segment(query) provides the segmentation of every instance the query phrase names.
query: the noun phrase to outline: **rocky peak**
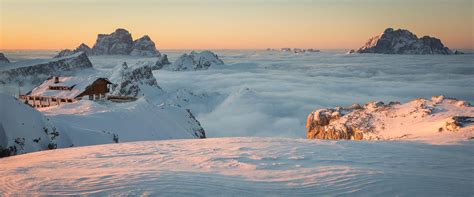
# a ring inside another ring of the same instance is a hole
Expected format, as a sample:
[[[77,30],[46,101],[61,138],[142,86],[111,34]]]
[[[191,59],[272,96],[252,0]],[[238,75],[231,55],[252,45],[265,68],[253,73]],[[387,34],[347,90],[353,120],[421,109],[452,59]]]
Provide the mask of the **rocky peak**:
[[[97,38],[96,42],[92,49],[94,55],[126,55],[130,54],[131,51],[133,46],[133,40],[131,35],[127,30],[120,28],[114,32],[110,34],[99,34]]]
[[[382,34],[371,38],[366,42],[364,46],[355,51],[350,52],[365,53],[372,53],[395,54],[454,54],[449,48],[445,47],[439,39],[433,37],[427,36],[423,36],[422,38],[418,38],[415,34],[407,30],[403,29],[394,30],[393,28],[387,28]]]
[[[155,44],[148,35],[146,35],[134,41],[133,40],[131,34],[125,29],[120,28],[109,34],[99,34],[95,43],[92,49],[90,47],[83,43],[74,50],[67,49],[60,51],[58,55],[55,56],[55,58],[69,56],[78,52],[84,52],[88,55],[130,55],[135,56],[158,57],[162,56],[158,50],[157,51]]]
[[[146,62],[140,62],[130,67],[124,62],[123,65],[119,65],[113,70],[115,70],[110,79],[115,85],[112,89],[112,94],[116,95],[127,96],[131,96],[135,97],[144,95],[143,89],[152,88],[162,90],[158,85],[156,78],[153,76],[151,64]]]
[[[140,56],[155,57],[159,57],[160,55],[160,53],[156,48],[155,44],[148,35],[146,35],[138,39],[133,42],[133,46],[130,55],[135,56]]]
[[[10,62],[7,58],[3,53],[0,53],[0,63],[10,63]]]

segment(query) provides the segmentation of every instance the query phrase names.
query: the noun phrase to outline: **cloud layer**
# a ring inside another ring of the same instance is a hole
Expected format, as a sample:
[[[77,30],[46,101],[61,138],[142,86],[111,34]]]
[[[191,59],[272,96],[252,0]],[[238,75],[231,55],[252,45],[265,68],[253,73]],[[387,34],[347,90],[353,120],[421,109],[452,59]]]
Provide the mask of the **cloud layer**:
[[[193,102],[191,97],[189,107],[195,113],[210,137],[233,136],[272,136],[305,137],[305,122],[307,116],[313,109],[349,105],[353,103],[365,103],[369,101],[405,101],[420,97],[430,97],[434,95],[444,95],[474,102],[474,74],[474,55],[452,56],[419,56],[397,55],[346,55],[340,51],[335,52],[299,54],[258,51],[216,51],[226,62],[225,66],[215,67],[209,70],[192,72],[176,72],[158,71],[154,73],[161,87],[168,91],[184,88],[197,94],[220,95],[219,97],[211,96],[207,99],[211,103],[206,110],[192,107],[206,105],[206,101]],[[177,54],[169,53],[172,60]]]

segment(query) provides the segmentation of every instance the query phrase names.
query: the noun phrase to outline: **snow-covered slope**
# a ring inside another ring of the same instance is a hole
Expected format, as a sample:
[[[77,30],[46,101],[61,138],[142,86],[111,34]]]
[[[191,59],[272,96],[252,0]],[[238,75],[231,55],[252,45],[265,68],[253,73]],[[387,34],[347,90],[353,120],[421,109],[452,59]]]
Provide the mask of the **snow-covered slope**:
[[[474,143],[468,142],[461,145],[433,145],[408,142],[330,141],[276,138],[217,138],[200,140],[172,140],[126,143],[52,150],[0,159],[0,195],[57,195],[136,196],[140,195],[159,196],[473,196],[474,192],[472,188],[474,169],[472,165],[474,161]]]
[[[71,146],[72,144],[67,135],[62,131],[53,126],[41,113],[13,97],[0,93],[0,157],[25,153],[44,150],[67,147]]]
[[[435,143],[447,143],[472,139],[474,136],[474,107],[465,101],[454,99],[445,98],[444,96],[435,96],[430,100],[420,98],[404,104],[397,102],[392,102],[386,105],[381,102],[372,102],[362,106],[356,104],[345,108],[339,107],[328,109],[319,109],[314,111],[308,116],[307,125],[307,137],[319,139],[354,139],[358,140],[362,139],[375,140],[420,140]]]
[[[57,128],[68,132],[75,146],[79,146],[110,143],[114,142],[108,137],[102,138],[90,138],[89,136],[108,134],[114,136],[118,142],[124,142],[150,140],[175,139],[205,138],[205,132],[199,123],[189,111],[173,106],[165,105],[157,106],[148,102],[144,97],[134,102],[122,103],[115,103],[109,102],[99,103],[91,101],[80,101],[72,104],[40,109],[51,121]]]

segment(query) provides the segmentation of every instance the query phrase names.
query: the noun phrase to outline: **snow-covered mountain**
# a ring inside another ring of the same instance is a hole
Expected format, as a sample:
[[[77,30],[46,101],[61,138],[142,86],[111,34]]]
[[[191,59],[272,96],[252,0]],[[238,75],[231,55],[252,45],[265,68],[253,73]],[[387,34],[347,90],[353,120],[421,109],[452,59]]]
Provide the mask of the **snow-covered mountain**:
[[[420,98],[404,104],[397,102],[392,102],[388,104],[381,102],[372,102],[368,103],[363,106],[356,104],[349,107],[339,107],[327,109],[319,109],[312,112],[308,117],[306,126],[307,128],[307,137],[310,139],[352,139],[359,140],[363,139],[372,140],[417,140],[426,141],[434,143],[442,143],[456,141],[468,140],[474,138],[474,108],[468,102],[460,100],[447,98],[443,96],[435,96],[430,100]]]
[[[0,194],[15,196],[71,195],[80,196],[268,196],[464,196],[472,196],[474,152],[474,142],[465,142],[460,145],[434,145],[409,142],[374,142],[330,141],[280,138],[220,138],[197,140],[168,140],[125,143],[51,150],[0,159],[0,190]]]
[[[0,67],[0,83],[30,82],[32,84],[38,84],[42,82],[48,78],[52,76],[57,76],[70,75],[75,74],[86,69],[89,69],[93,67],[91,62],[86,54],[81,52],[68,56],[59,58],[36,60],[30,60],[20,61],[8,64],[5,66]]]
[[[38,111],[15,98],[2,93],[0,93],[0,157],[2,157],[31,152],[51,149],[68,147],[72,146],[72,143],[67,135],[62,131],[58,129],[46,118]]]
[[[414,34],[407,30],[401,29],[395,30],[392,28],[387,28],[383,33],[377,36],[371,38],[367,41],[365,45],[360,48],[356,50],[351,50],[350,53],[372,53],[395,54],[442,54],[446,55],[455,54],[447,47],[445,47],[439,39],[434,37],[426,36],[419,38]]]
[[[6,56],[2,53],[0,53],[0,63],[10,63],[10,62]]]
[[[210,66],[215,65],[223,65],[224,63],[215,53],[205,50],[207,51],[198,52],[192,51],[189,55],[185,53],[179,57],[178,58],[173,64],[169,65],[164,65],[161,69],[176,71],[202,70],[207,70]]]

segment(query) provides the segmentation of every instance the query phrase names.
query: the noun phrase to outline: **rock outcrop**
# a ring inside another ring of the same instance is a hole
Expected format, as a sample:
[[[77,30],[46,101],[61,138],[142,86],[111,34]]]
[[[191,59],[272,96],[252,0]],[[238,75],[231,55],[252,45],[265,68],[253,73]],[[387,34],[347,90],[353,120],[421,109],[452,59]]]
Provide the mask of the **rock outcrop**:
[[[0,63],[10,63],[10,62],[6,56],[2,53],[0,53]]]
[[[353,53],[370,53],[393,54],[442,54],[447,55],[454,54],[449,48],[444,46],[440,40],[434,37],[426,36],[419,38],[414,34],[407,30],[401,29],[395,30],[391,28],[387,28],[383,33],[377,36],[371,38],[367,41],[365,45],[358,49],[353,51]]]
[[[158,57],[161,55],[159,51],[156,48],[155,43],[151,40],[149,36],[146,35],[134,41],[133,44],[132,51],[131,49],[130,55],[135,56],[157,57]]]
[[[125,29],[120,28],[109,34],[99,34],[95,43],[92,49],[84,43],[79,46],[74,50],[65,49],[59,52],[60,53],[54,57],[60,57],[69,56],[79,52],[84,52],[88,55],[129,55],[136,56],[155,57],[159,57],[161,56],[160,52],[156,49],[155,43],[152,41],[150,37],[146,35],[134,41],[131,34]]]
[[[0,70],[0,83],[8,83],[24,81],[31,81],[32,84],[38,84],[42,82],[51,76],[72,75],[81,70],[88,69],[93,67],[88,57],[85,53],[78,53],[73,55],[65,57],[48,60],[40,62],[33,62],[30,64],[19,64],[22,62],[16,63],[10,63],[8,68],[4,68],[3,70]]]
[[[223,65],[224,63],[217,55],[210,51],[206,51],[198,52],[193,51],[188,55],[189,54],[184,54],[182,55],[171,65],[163,67],[163,69],[177,71],[201,70],[205,70],[209,68],[210,66],[215,65]]]
[[[153,75],[152,70],[152,66],[148,63],[140,62],[130,67],[125,63],[116,67],[110,79],[114,84],[112,88],[112,95],[129,96],[136,97],[145,95],[144,89],[153,89],[161,91],[161,88],[158,84],[156,79]]]
[[[362,106],[355,104],[349,107],[339,107],[327,109],[319,109],[312,112],[308,117],[306,126],[308,139],[329,139],[336,140],[340,139],[353,140],[375,140],[408,139],[427,138],[448,133],[459,132],[466,140],[474,136],[474,108],[468,102],[460,100],[446,98],[443,96],[437,96],[429,100],[420,98],[404,104],[397,102],[391,102],[387,105],[382,102],[371,102]]]

